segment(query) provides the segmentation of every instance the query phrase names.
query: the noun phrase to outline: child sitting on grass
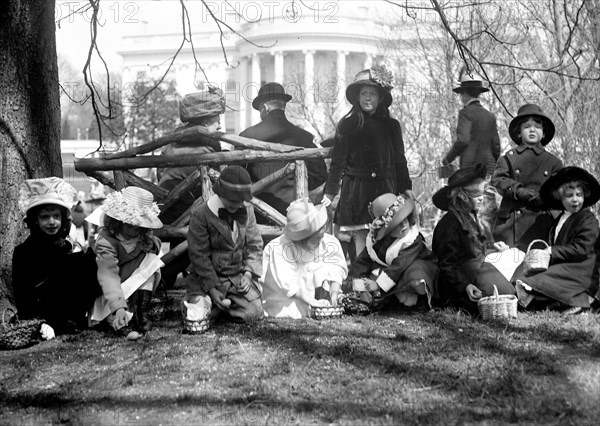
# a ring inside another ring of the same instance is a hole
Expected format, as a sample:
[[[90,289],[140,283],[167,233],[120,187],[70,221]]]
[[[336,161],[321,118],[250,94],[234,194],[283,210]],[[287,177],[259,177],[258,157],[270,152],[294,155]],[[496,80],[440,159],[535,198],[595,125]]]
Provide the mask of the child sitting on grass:
[[[271,241],[265,248],[263,258],[263,307],[266,316],[281,318],[296,318],[308,317],[311,312],[310,307],[327,307],[337,305],[341,284],[347,275],[347,263],[340,243],[334,236],[324,233],[328,218],[326,206],[315,206],[306,198],[293,201],[287,209],[287,221],[283,235]]]
[[[258,282],[262,269],[262,239],[258,230],[253,209],[247,202],[251,200],[251,180],[247,171],[239,166],[228,166],[223,171],[214,186],[215,194],[206,201],[196,206],[192,210],[188,234],[189,252],[191,263],[191,272],[185,279],[187,294],[186,303],[205,305],[208,296],[210,300],[211,312],[205,312],[213,318],[223,315],[237,322],[250,322],[262,319],[263,313],[260,288]]]
[[[549,236],[550,247],[546,248],[550,256],[550,264],[547,270],[533,275],[515,274],[516,285],[520,304],[528,308],[534,298],[556,301],[565,309],[563,314],[570,315],[577,314],[589,308],[594,298],[586,293],[591,286],[596,258],[594,247],[599,234],[598,220],[588,208],[600,199],[600,184],[590,173],[578,167],[566,167],[551,176],[541,187],[540,196],[545,205],[553,209],[562,209],[562,213],[554,223]]]
[[[350,274],[353,279],[353,291],[367,291],[376,297],[381,295],[385,298],[395,296],[402,305],[410,307],[415,306],[420,296],[425,298],[427,305],[432,306],[438,272],[435,255],[426,247],[424,239],[419,230],[414,201],[406,196],[387,193],[379,196],[371,203],[370,210],[374,220],[370,225],[365,248],[351,265]]]
[[[96,300],[91,316],[92,324],[96,324],[104,320],[114,329],[127,336],[128,340],[139,340],[153,327],[149,316],[150,304],[153,292],[160,280],[160,268],[162,264],[159,258],[161,243],[152,233],[152,229],[162,228],[162,223],[158,217],[159,210],[151,192],[141,188],[130,186],[121,191],[108,194],[104,204],[101,208],[102,214],[101,223],[103,224],[98,233],[95,245],[98,280],[102,288],[103,295]],[[133,327],[128,327],[131,320]]]
[[[86,315],[99,291],[98,283],[95,278],[96,270],[93,251],[73,252],[73,246],[67,239],[71,225],[70,210],[77,201],[76,189],[59,177],[50,177],[46,178],[25,180],[20,188],[19,207],[25,216],[24,220],[30,232],[28,238],[14,249],[12,268],[12,285],[19,318],[23,320],[34,318],[42,318],[51,326],[44,329],[46,338],[53,337],[55,333],[69,333],[87,326]]]

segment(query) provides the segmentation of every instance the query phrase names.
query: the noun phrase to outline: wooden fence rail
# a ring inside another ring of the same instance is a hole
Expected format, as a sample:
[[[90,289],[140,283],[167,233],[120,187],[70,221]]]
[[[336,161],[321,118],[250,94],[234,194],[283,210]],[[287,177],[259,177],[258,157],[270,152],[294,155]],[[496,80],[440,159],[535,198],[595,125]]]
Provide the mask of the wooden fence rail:
[[[212,195],[212,183],[218,178],[220,172],[207,166],[216,165],[246,164],[257,162],[285,162],[289,164],[252,185],[253,195],[258,195],[274,183],[294,174],[296,198],[308,197],[308,176],[304,160],[315,158],[328,158],[331,154],[331,148],[304,148],[260,141],[244,137],[219,133],[208,133],[199,125],[174,134],[160,138],[149,143],[117,153],[105,154],[98,158],[83,158],[75,160],[75,170],[82,172],[108,186],[118,190],[127,185],[134,185],[144,188],[153,194],[163,213],[172,207],[183,193],[187,193],[198,184],[202,184],[202,196],[194,202],[194,206]],[[169,192],[160,187],[135,175],[131,170],[141,168],[163,168],[185,166],[198,166],[196,170]],[[209,145],[222,140],[244,150],[198,154],[143,155],[175,142],[195,142],[199,144]],[[258,225],[262,236],[274,237],[281,234],[286,221],[283,215],[267,203],[253,196],[251,203],[256,211],[271,221],[274,225]],[[179,241],[187,236],[191,206],[178,218],[154,233],[164,241]],[[166,264],[187,250],[187,240],[179,244],[162,258]]]

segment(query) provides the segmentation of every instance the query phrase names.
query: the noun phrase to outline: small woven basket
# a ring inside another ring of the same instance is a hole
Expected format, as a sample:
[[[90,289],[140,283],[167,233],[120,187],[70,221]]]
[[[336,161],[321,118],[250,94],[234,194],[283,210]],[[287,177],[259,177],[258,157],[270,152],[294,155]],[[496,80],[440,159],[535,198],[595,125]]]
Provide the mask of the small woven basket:
[[[538,239],[534,239],[529,245],[525,256],[523,262],[523,272],[526,274],[530,274],[544,271],[548,268],[551,255],[544,249],[547,249],[548,245],[544,240]],[[536,243],[543,243],[545,247],[542,249],[532,249],[532,245]]]
[[[477,303],[481,316],[483,320],[491,320],[515,318],[517,317],[517,304],[518,300],[516,296],[512,295],[499,295],[497,288],[494,284],[494,295],[482,298]]]
[[[189,334],[200,334],[208,330],[209,326],[210,326],[208,318],[201,320],[193,320],[183,319],[183,332]]]
[[[312,312],[312,316],[316,319],[339,318],[341,317],[344,310],[344,307],[340,305],[336,306],[324,307],[311,307]]]
[[[4,307],[2,311],[2,331],[0,331],[0,349],[21,349],[32,345],[41,341],[40,329],[44,321],[40,319],[35,319],[22,321],[18,321],[14,308],[10,307]]]

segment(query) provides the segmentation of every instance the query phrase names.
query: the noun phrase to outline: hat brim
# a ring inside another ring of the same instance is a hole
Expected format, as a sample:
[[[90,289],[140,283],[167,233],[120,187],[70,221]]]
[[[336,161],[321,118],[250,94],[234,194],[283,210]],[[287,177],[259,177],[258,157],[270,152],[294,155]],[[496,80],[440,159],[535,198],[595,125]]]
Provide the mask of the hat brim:
[[[228,200],[235,201],[243,201],[247,202],[251,201],[252,197],[251,189],[240,191],[234,191],[227,188],[222,185],[219,179],[213,186],[213,192],[219,196]]]
[[[384,238],[388,234],[404,220],[409,217],[415,208],[415,204],[413,200],[408,198],[402,206],[398,210],[388,225],[379,229],[374,240],[378,241]]]
[[[515,117],[509,124],[509,135],[515,144],[520,145],[522,144],[522,140],[520,138],[520,126],[523,121],[528,117],[536,117],[542,120],[543,124],[544,136],[540,142],[542,146],[546,145],[553,139],[555,132],[555,128],[554,124],[551,119],[544,115],[536,114],[532,113]]]
[[[312,221],[310,228],[304,229],[297,231],[292,231],[287,223],[282,231],[286,237],[292,241],[300,241],[311,236],[324,226],[327,222],[328,218],[327,210],[325,206],[321,204],[314,207],[317,209],[317,214],[313,223]]]
[[[465,167],[454,172],[448,179],[449,184],[443,187],[432,196],[432,201],[435,206],[441,210],[447,211],[449,208],[451,190],[454,188],[463,187],[468,185],[478,180],[485,180],[487,173],[486,167],[482,163],[478,163],[473,166]]]
[[[472,87],[466,87],[460,86],[452,89],[454,93],[461,94],[459,93],[470,92],[468,91],[473,92],[484,93],[489,91],[489,88],[485,87],[476,87],[478,86]]]
[[[277,100],[282,100],[288,103],[292,99],[291,95],[283,93],[264,93],[264,94],[256,96],[252,102],[252,108],[258,111],[260,110],[260,104],[268,101]]]
[[[380,85],[370,80],[359,80],[348,85],[346,92],[346,98],[350,104],[356,104],[358,101],[358,95],[360,87],[366,85],[375,87],[379,89],[379,92],[383,94],[383,104],[387,107],[391,106],[392,100],[392,96],[390,91],[384,88]]]
[[[597,203],[600,198],[600,184],[595,177],[588,172],[578,167],[569,166],[562,169],[552,174],[542,185],[540,189],[540,197],[545,206],[557,210],[565,210],[561,200],[554,199],[553,192],[559,188],[562,184],[576,180],[584,183],[590,192],[590,195],[584,199],[583,207],[588,207]]]
[[[163,227],[162,221],[158,218],[150,218],[143,216],[139,216],[134,220],[127,216],[118,212],[111,211],[105,208],[103,212],[105,215],[120,221],[129,225],[136,226],[149,229],[159,229]]]
[[[435,206],[439,209],[444,211],[448,211],[449,207],[449,202],[450,202],[449,198],[452,188],[447,185],[436,192],[432,197],[432,201]]]
[[[51,206],[52,205],[63,207],[70,211],[71,207],[66,203],[62,201],[55,198],[51,198],[43,199],[45,198],[41,198],[38,200],[34,201],[28,205],[26,212],[26,213],[33,208],[38,206],[45,205]]]
[[[85,221],[89,222],[91,224],[99,227],[103,226],[104,218],[104,210],[103,206],[100,206],[95,209],[89,215],[85,217]]]

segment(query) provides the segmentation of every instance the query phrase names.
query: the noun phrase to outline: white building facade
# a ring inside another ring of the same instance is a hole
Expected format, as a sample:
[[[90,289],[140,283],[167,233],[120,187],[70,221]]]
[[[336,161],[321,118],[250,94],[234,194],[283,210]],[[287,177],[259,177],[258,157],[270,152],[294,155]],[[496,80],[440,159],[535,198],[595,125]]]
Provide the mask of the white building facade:
[[[258,112],[252,109],[251,103],[261,85],[270,81],[281,82],[292,97],[291,106],[297,114],[295,122],[311,130],[336,120],[349,109],[345,96],[345,87],[359,71],[377,63],[386,63],[381,41],[389,36],[384,23],[387,8],[385,2],[365,2],[343,1],[316,2],[310,7],[304,2],[238,2],[207,1],[208,9],[200,2],[187,2],[189,19],[188,36],[193,42],[193,46],[188,42],[183,43],[181,9],[178,2],[153,2],[140,13],[146,20],[125,35],[119,53],[123,59],[123,89],[142,75],[158,78],[165,72],[180,45],[181,49],[172,64],[166,79],[175,79],[179,95],[202,90],[207,83],[220,87],[225,94],[228,107],[222,125],[224,132],[236,134],[260,120]],[[204,74],[195,66],[196,61],[202,67]],[[217,21],[223,31],[222,38]]]

